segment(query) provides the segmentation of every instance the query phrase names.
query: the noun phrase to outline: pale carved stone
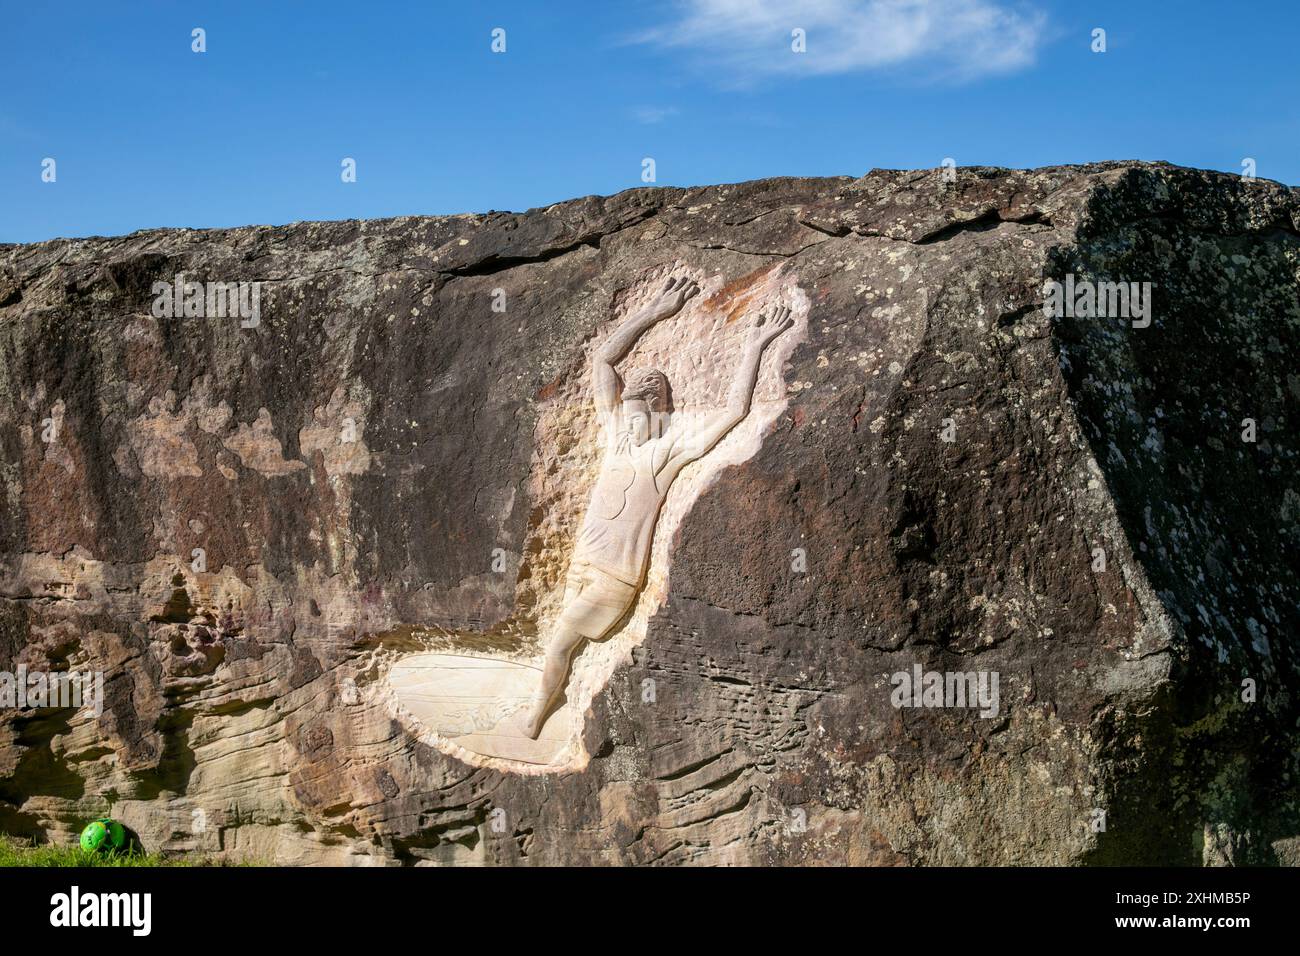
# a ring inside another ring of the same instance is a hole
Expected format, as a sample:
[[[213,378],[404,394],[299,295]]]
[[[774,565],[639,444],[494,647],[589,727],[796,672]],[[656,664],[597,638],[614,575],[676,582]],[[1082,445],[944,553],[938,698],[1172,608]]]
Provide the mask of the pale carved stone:
[[[410,655],[391,666],[387,693],[390,707],[422,735],[451,745],[449,751],[463,757],[483,756],[500,768],[501,762],[549,766],[575,754],[580,721],[575,721],[570,667],[572,657],[584,644],[603,640],[624,627],[644,630],[646,613],[634,613],[649,581],[661,589],[666,573],[650,574],[657,529],[672,486],[684,468],[712,452],[751,412],[767,347],[806,315],[807,299],[796,289],[785,289],[777,275],[768,275],[739,303],[733,294],[718,299],[729,307],[726,315],[706,307],[678,315],[702,291],[699,281],[686,276],[671,277],[651,293],[630,299],[618,327],[591,355],[590,394],[599,424],[600,463],[560,589],[563,596],[545,634],[545,658],[540,668],[520,661],[436,653]],[[664,348],[707,387],[675,391],[666,374],[638,357],[624,380],[615,369],[654,328],[675,317],[678,325],[652,358],[661,360]],[[677,395],[686,395],[688,408],[673,409]],[[672,514],[674,528],[689,507],[689,503]]]
[[[403,711],[422,727],[432,729],[462,749],[488,757],[531,764],[550,764],[568,741],[568,708],[561,708],[552,716],[537,740],[521,735],[511,717],[532,699],[541,677],[541,669],[521,662],[462,655],[429,653],[407,656],[393,666],[388,678]]]

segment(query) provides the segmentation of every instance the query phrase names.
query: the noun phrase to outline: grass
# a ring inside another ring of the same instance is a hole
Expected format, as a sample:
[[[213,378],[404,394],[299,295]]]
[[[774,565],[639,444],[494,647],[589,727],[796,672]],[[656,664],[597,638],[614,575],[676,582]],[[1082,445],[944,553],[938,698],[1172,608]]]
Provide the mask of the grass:
[[[87,854],[77,846],[61,846],[36,844],[0,833],[0,867],[174,867],[231,865],[215,858],[198,854],[184,857],[165,857],[160,854],[135,851]]]

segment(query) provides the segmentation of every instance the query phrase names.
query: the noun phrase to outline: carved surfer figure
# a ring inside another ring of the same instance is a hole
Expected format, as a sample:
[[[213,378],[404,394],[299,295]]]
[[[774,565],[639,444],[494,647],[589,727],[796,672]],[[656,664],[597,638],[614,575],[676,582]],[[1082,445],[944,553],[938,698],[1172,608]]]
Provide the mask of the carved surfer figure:
[[[569,568],[562,612],[549,639],[540,688],[522,721],[523,731],[536,740],[567,678],[573,654],[583,641],[603,638],[632,608],[646,576],[657,517],[672,482],[684,466],[706,454],[749,413],[763,353],[769,343],[794,325],[790,308],[781,306],[759,316],[748,331],[726,404],[720,411],[683,427],[670,421],[668,380],[657,368],[631,373],[624,388],[614,367],[650,327],[674,315],[700,290],[692,280],[671,278],[650,304],[630,316],[595,353],[592,371],[595,404],[601,425],[605,454]]]

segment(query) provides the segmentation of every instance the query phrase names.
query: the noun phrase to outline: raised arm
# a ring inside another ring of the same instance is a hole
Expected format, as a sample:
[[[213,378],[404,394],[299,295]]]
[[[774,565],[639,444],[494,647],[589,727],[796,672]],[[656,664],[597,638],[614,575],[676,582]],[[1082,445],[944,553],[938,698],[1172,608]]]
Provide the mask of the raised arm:
[[[672,451],[667,464],[673,474],[686,464],[706,454],[729,432],[745,418],[750,409],[757,382],[762,355],[768,344],[793,326],[790,307],[778,306],[759,316],[749,331],[724,409],[711,418],[688,430]]]
[[[596,407],[602,416],[616,407],[619,401],[619,382],[613,366],[624,358],[644,332],[657,323],[676,314],[688,300],[700,291],[694,280],[683,277],[670,279],[650,303],[628,317],[612,335],[597,349],[593,359],[593,388]]]

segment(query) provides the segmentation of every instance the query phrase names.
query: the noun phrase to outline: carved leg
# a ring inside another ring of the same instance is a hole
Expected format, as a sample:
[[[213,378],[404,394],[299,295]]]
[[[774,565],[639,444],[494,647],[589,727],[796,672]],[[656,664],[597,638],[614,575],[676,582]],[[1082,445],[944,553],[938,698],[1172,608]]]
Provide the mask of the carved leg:
[[[566,604],[548,646],[539,690],[522,722],[523,732],[532,739],[537,738],[567,679],[574,652],[585,639],[601,639],[635,601],[636,589],[603,573],[579,564],[571,576],[570,588],[566,591]]]
[[[537,738],[566,680],[574,652],[585,638],[573,628],[561,628],[554,635],[548,647],[540,687],[523,723],[524,732],[532,739]]]

